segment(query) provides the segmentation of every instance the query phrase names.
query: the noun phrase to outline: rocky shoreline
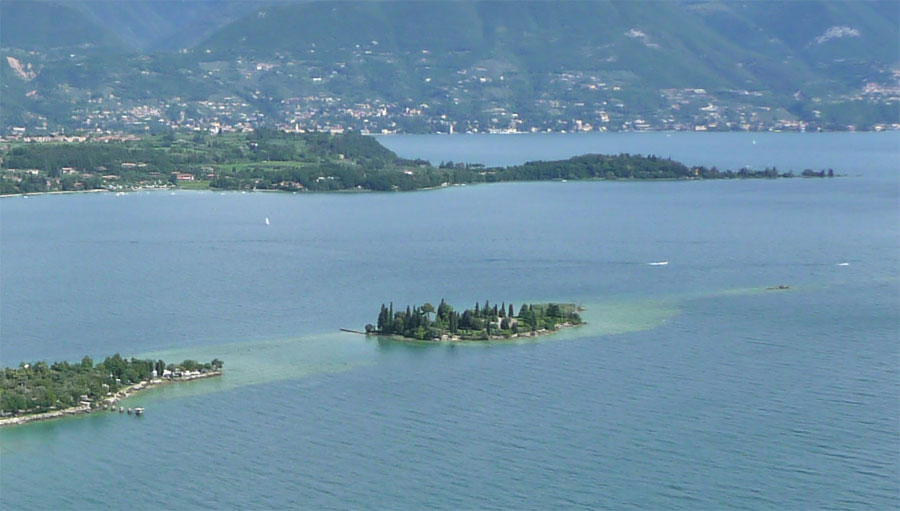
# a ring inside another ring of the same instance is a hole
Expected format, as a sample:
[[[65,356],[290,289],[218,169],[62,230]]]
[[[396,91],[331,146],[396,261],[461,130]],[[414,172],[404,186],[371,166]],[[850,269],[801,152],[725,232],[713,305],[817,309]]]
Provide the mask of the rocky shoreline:
[[[25,424],[27,423],[83,414],[87,414],[99,411],[115,411],[119,401],[142,391],[156,386],[183,382],[212,377],[222,376],[222,370],[202,372],[187,374],[177,377],[146,380],[127,387],[102,400],[96,401],[82,401],[79,405],[55,411],[11,417],[0,418],[0,427]]]

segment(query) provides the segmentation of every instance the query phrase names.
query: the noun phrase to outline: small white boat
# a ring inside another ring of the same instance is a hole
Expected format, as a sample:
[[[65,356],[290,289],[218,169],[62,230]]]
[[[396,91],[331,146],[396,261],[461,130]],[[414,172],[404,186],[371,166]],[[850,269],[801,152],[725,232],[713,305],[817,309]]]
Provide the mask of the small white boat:
[[[266,225],[270,225],[270,221],[268,217],[265,218],[265,223]]]
[[[850,263],[846,262],[843,262],[836,264],[836,266],[850,266]]]
[[[647,263],[648,265],[655,266],[661,266],[668,265],[668,261],[660,261],[656,262],[651,262]]]

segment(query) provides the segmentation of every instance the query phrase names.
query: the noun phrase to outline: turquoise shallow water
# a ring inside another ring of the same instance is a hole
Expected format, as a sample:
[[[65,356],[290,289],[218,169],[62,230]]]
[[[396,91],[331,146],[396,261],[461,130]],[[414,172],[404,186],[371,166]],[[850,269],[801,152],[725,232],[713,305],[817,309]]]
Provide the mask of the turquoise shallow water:
[[[900,353],[900,225],[899,138],[894,134],[779,136],[634,134],[598,137],[389,137],[382,140],[405,156],[480,161],[493,150],[505,163],[566,152],[664,150],[689,151],[701,163],[728,166],[731,159],[790,167],[799,150],[815,168],[830,166],[853,177],[829,180],[635,183],[527,183],[468,187],[408,194],[324,195],[169,193],[37,197],[0,199],[0,362],[111,354],[225,359],[224,378],[153,390],[130,400],[147,408],[145,417],[98,415],[0,430],[0,506],[11,509],[151,508],[167,502],[184,507],[358,509],[362,508],[543,509],[551,508],[816,509],[897,508],[900,485]],[[477,300],[567,300],[588,306],[589,325],[535,342],[434,346],[397,344],[334,331],[371,322],[381,302],[435,301],[442,297],[458,305]],[[780,283],[791,290],[765,290]]]

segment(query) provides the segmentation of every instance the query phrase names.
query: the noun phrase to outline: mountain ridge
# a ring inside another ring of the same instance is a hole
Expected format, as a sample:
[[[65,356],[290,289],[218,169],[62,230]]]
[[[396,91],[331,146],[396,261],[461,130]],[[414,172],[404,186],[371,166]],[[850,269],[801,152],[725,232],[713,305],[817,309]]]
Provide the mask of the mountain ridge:
[[[205,38],[198,22],[185,19],[175,32],[195,31],[180,41],[195,41],[185,49],[170,32],[152,40],[145,34],[164,20],[161,5],[185,3],[167,0],[155,7],[144,5],[146,26],[116,32],[140,47],[181,47],[179,51],[111,48],[104,55],[84,56],[81,64],[48,51],[33,57],[10,43],[2,53],[33,65],[37,77],[22,88],[20,75],[0,61],[7,108],[0,130],[22,124],[68,125],[73,114],[89,126],[124,128],[130,120],[110,122],[88,112],[98,110],[76,97],[118,101],[123,111],[140,106],[159,111],[157,126],[177,127],[176,118],[195,118],[193,126],[254,124],[410,132],[513,130],[648,129],[767,129],[772,128],[863,129],[900,123],[898,75],[900,71],[900,17],[892,2],[801,1],[791,2],[730,2],[726,1],[634,2],[609,0],[561,2],[439,1],[317,1],[248,3],[222,2],[222,16],[203,25],[212,32]],[[93,8],[93,19],[121,20],[129,2],[110,10],[109,2],[77,1],[70,10]],[[201,18],[219,4],[203,0],[182,10],[187,18]],[[75,102],[76,108],[52,115],[55,106]],[[92,48],[102,53],[108,39],[102,38]],[[214,110],[230,112],[215,120]]]

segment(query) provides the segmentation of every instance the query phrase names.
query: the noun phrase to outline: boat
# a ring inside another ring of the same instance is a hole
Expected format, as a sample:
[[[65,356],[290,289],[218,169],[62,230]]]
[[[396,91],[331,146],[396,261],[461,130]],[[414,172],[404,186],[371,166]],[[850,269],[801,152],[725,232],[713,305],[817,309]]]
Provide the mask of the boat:
[[[143,413],[144,412],[144,408],[140,407],[134,409],[135,413],[137,416],[141,416]]]
[[[657,262],[649,262],[648,265],[655,266],[661,266],[668,265],[668,261],[659,261]]]

